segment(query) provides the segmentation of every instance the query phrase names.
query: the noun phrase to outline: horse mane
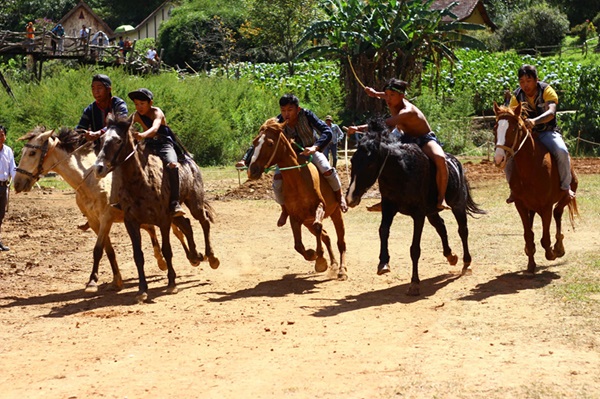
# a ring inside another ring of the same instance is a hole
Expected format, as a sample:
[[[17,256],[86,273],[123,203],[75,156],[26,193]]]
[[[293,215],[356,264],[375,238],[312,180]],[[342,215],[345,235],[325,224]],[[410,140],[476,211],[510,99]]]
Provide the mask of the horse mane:
[[[58,138],[59,142],[59,147],[65,151],[70,154],[77,150],[81,147],[81,154],[85,155],[89,154],[92,150],[92,146],[88,146],[82,147],[88,142],[85,137],[80,131],[66,127],[62,127],[58,129],[58,134],[53,134],[53,136]]]

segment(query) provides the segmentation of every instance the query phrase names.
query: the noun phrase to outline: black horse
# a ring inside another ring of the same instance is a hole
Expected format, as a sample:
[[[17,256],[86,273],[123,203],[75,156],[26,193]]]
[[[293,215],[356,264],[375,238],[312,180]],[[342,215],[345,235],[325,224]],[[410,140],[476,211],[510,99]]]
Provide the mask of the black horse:
[[[382,201],[382,220],[379,230],[381,244],[378,269],[378,275],[389,272],[389,260],[388,241],[391,224],[397,212],[411,216],[414,223],[413,238],[410,250],[413,268],[411,282],[407,294],[415,296],[419,294],[418,262],[421,251],[420,244],[425,218],[434,226],[442,241],[444,255],[452,266],[459,260],[449,246],[445,224],[437,208],[437,188],[435,178],[435,166],[416,144],[403,144],[398,139],[391,136],[383,121],[377,120],[369,123],[369,132],[362,138],[352,159],[351,181],[346,197],[349,206],[354,207],[359,205],[362,195],[378,180]],[[446,153],[446,161],[448,168],[448,183],[446,199],[458,223],[458,230],[463,246],[463,274],[467,271],[471,263],[471,257],[468,246],[467,214],[485,214],[472,199],[469,186],[460,163],[454,156]]]

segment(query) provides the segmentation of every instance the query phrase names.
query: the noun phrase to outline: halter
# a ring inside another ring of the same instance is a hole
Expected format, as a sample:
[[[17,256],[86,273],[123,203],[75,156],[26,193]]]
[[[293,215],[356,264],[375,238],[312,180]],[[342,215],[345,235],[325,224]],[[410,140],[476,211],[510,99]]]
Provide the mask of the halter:
[[[512,147],[508,147],[508,146],[496,144],[495,149],[499,148],[507,151],[510,155],[510,157],[514,157],[522,147],[527,139],[531,135],[527,129],[524,135],[522,140],[519,144],[515,138]],[[505,113],[498,114],[496,118],[497,122],[500,118],[505,117],[503,118],[509,117],[515,119],[517,122],[519,132],[522,128],[517,117],[511,113],[505,112]],[[518,149],[516,147],[518,143]]]

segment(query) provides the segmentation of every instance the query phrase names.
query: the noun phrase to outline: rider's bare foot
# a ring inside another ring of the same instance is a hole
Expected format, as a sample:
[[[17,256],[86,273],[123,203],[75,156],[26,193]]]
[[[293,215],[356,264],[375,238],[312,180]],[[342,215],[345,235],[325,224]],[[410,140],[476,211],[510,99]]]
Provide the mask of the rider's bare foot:
[[[571,200],[575,198],[576,198],[576,193],[570,189],[564,191],[568,191],[569,199],[571,199]]]
[[[382,207],[381,202],[376,204],[375,204],[366,208],[369,212],[380,212],[382,211]]]
[[[437,209],[441,211],[442,210],[448,210],[452,208],[446,203],[445,199],[444,199],[440,202],[438,202],[437,207]]]

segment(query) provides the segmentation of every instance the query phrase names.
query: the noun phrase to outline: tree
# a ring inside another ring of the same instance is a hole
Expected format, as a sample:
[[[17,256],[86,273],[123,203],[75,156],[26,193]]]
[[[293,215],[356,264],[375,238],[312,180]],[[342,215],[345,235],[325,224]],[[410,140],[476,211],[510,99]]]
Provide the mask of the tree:
[[[531,7],[523,11],[511,14],[508,18],[505,25],[497,32],[501,41],[506,47],[519,50],[532,49],[536,47],[553,46],[558,46],[566,36],[569,28],[569,22],[566,16],[557,9],[546,4],[540,4]]]
[[[317,0],[255,0],[250,12],[249,29],[255,29],[255,39],[262,50],[273,62],[282,60],[287,63],[290,75],[294,74],[294,62],[301,49],[299,42],[305,27],[314,21],[317,15]]]
[[[303,52],[301,56],[312,55],[316,53],[333,54],[341,60],[342,70],[341,74],[347,94],[346,107],[354,111],[356,115],[364,115],[368,110],[383,111],[384,104],[367,97],[357,84],[356,80],[377,88],[382,88],[385,81],[392,77],[398,77],[404,80],[410,81],[419,77],[424,64],[428,62],[439,69],[442,59],[455,60],[453,47],[458,45],[481,46],[480,42],[465,34],[466,30],[483,29],[480,25],[456,22],[456,17],[450,10],[454,3],[450,7],[439,10],[431,9],[433,0],[397,0],[383,1],[345,0],[326,0],[323,4],[324,11],[328,19],[316,22],[307,29],[302,41],[317,40],[320,44]],[[448,21],[442,21],[445,17]]]

